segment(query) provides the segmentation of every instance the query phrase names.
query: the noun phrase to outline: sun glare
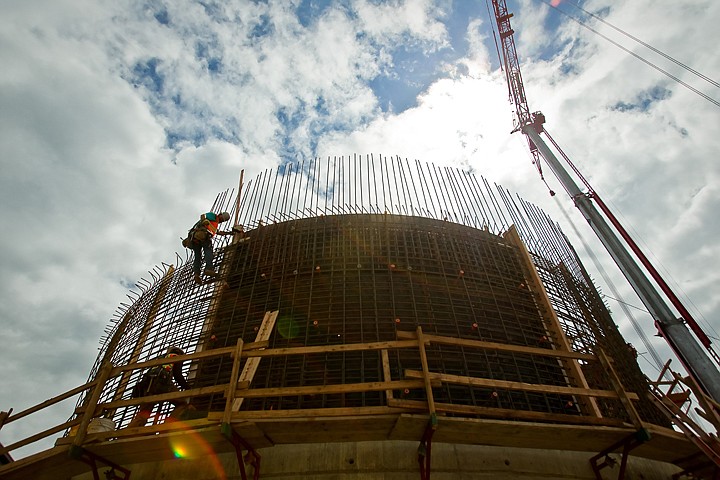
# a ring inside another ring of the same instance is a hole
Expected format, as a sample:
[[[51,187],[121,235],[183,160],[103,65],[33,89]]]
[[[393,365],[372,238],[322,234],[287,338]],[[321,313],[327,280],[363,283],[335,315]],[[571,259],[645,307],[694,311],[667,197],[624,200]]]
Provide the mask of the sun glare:
[[[184,458],[187,454],[186,450],[179,446],[177,446],[173,448],[174,457],[179,458]]]
[[[227,475],[216,453],[205,438],[192,428],[188,428],[182,434],[172,435],[169,439],[169,446],[175,458],[180,459],[203,459],[208,462],[210,467],[215,473],[217,480],[227,480]],[[178,421],[179,424],[183,423]]]

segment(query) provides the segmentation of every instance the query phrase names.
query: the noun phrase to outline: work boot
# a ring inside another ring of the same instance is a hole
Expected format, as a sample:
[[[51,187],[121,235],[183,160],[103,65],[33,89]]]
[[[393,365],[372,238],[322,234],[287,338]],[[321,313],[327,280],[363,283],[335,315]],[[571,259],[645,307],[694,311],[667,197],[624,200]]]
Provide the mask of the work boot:
[[[204,272],[205,275],[212,277],[216,277],[217,275],[217,274],[214,270],[210,269],[205,269]]]
[[[194,279],[195,283],[199,285],[202,284],[202,280],[200,275],[196,273],[195,275],[194,273]]]

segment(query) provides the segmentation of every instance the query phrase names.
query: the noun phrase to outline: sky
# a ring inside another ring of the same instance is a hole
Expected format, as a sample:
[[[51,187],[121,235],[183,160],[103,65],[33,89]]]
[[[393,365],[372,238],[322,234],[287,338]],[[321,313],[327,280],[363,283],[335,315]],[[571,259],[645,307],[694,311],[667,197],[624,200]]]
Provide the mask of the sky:
[[[0,239],[0,409],[20,411],[84,383],[98,354],[99,340],[121,302],[128,303],[128,291],[157,264],[174,263],[183,233],[223,190],[237,187],[241,168],[247,180],[266,168],[307,158],[374,153],[469,169],[536,204],[558,221],[605,294],[611,291],[574,232],[576,228],[664,361],[672,355],[654,333],[652,321],[547,168],[545,177],[556,196],[539,179],[521,133],[512,134],[513,114],[485,0],[328,1],[166,0],[0,0],[0,213],[6,224]],[[642,246],[710,336],[717,338],[720,327],[720,224],[716,215],[720,207],[720,108],[570,18],[574,18],[719,102],[718,88],[563,1],[554,9],[540,0],[508,0],[529,107],[545,113],[547,129]],[[614,2],[609,0],[586,0],[582,8],[710,78],[720,81],[720,59],[713,46],[719,43],[720,3],[712,0]],[[5,445],[67,420],[74,406],[74,399],[39,416],[33,415],[1,429],[0,440]],[[639,342],[618,301],[606,298],[622,333],[633,343]],[[639,361],[650,377],[658,375],[645,353]],[[53,445],[51,440],[17,452],[16,457]]]

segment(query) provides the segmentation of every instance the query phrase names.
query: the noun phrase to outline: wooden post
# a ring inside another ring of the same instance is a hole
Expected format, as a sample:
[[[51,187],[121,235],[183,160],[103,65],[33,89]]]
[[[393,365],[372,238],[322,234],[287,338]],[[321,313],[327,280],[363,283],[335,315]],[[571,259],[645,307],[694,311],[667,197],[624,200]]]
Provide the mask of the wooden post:
[[[417,335],[418,344],[423,372],[423,378],[426,392],[428,407],[430,413],[432,425],[435,425],[436,411],[433,394],[427,357],[424,344],[425,340],[422,331],[422,327],[418,326],[416,331]]]
[[[237,341],[237,345],[234,354],[233,364],[230,381],[227,391],[226,405],[225,408],[222,423],[230,423],[232,412],[232,408],[237,388],[240,369],[241,356],[243,347],[243,341],[241,337]]]
[[[241,199],[241,195],[243,184],[244,173],[244,169],[241,171],[238,190],[237,197],[236,195],[235,212],[233,226],[238,226],[239,208]]]
[[[256,336],[256,342],[268,340],[274,327],[276,319],[278,315],[278,310],[266,313]],[[245,381],[250,384],[258,368],[261,357],[254,357],[252,358],[248,358],[238,381]],[[232,411],[234,412],[238,411],[244,399],[242,398],[237,398],[233,400]]]
[[[642,421],[623,386],[610,360],[606,355],[602,348],[598,347],[596,353],[597,356],[608,375],[610,382],[617,393],[623,406],[627,412],[633,425],[639,430],[643,430],[644,426]]]
[[[542,317],[544,326],[556,340],[556,344],[559,350],[572,351],[570,343],[565,335],[559,320],[550,302],[549,297],[540,277],[537,272],[527,249],[513,224],[504,235],[504,238],[516,246],[518,250],[520,259],[526,272],[526,279],[528,286],[533,294]],[[578,361],[568,359],[559,361],[567,375],[577,387],[590,388]],[[583,408],[583,414],[601,417],[602,415],[595,399],[591,398],[581,398],[579,402]]]
[[[82,419],[79,425],[77,433],[73,442],[73,447],[80,447],[82,444],[87,433],[87,428],[95,413],[95,410],[104,386],[108,379],[113,368],[112,363],[108,361],[100,369],[96,377],[96,383],[93,389],[89,400],[86,404]]]
[[[712,398],[706,395],[695,379],[691,376],[683,377],[676,372],[672,372],[674,378],[686,385],[687,385],[695,396],[702,410],[697,410],[698,413],[715,427],[716,431],[720,431],[720,415],[718,415],[717,402],[714,402]]]
[[[389,358],[387,350],[383,349],[381,353],[383,372],[384,378],[382,379],[386,382],[391,381],[391,373],[389,363]],[[393,390],[386,390],[386,400],[393,400]]]

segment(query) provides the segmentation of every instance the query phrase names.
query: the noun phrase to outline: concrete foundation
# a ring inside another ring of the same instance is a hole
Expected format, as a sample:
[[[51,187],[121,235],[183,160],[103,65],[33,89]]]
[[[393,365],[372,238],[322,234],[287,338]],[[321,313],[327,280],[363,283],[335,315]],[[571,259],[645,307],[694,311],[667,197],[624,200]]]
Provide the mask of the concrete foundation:
[[[258,450],[261,456],[260,479],[302,480],[419,480],[420,474],[417,454],[418,442],[386,441],[382,442],[356,442],[325,444],[282,445]],[[436,480],[452,480],[487,479],[499,480],[524,479],[596,479],[588,460],[596,453],[465,445],[441,444],[432,444],[431,479]],[[124,466],[131,470],[131,480],[236,480],[241,478],[236,457],[232,452],[192,459],[180,458],[170,461]],[[671,464],[630,456],[625,479],[653,480],[668,479],[680,469]],[[616,454],[617,466],[603,469],[603,479],[617,479],[620,456]],[[92,472],[72,478],[76,480],[92,480]],[[247,466],[248,478],[253,478],[253,467]],[[101,478],[107,467],[100,469]]]

